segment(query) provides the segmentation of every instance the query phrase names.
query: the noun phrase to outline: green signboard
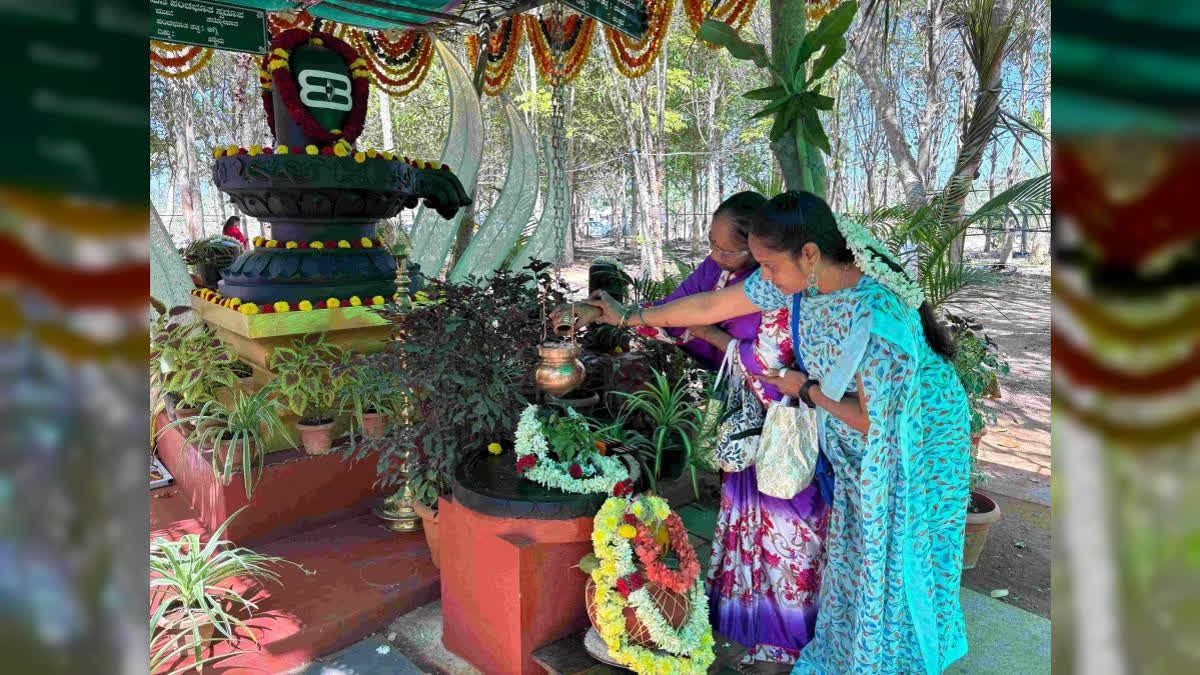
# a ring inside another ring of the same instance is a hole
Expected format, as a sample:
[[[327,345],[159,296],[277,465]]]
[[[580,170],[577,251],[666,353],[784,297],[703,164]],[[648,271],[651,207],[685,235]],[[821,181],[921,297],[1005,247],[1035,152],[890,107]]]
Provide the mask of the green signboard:
[[[169,42],[210,47],[222,50],[266,54],[268,42],[265,11],[245,8],[202,0],[150,0],[151,22],[150,38]]]
[[[630,0],[563,0],[566,5],[581,13],[594,18],[601,23],[611,27],[635,39],[641,39],[645,34],[648,27],[648,20],[643,3]]]

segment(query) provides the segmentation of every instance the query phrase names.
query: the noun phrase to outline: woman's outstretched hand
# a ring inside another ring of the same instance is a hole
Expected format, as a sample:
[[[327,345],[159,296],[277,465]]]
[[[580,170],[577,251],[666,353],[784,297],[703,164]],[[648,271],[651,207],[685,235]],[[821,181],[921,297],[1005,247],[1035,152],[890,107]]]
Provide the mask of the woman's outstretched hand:
[[[602,314],[597,320],[601,323],[612,325],[620,325],[622,314],[625,308],[606,292],[598,289],[585,300],[586,304],[596,307],[601,310]]]

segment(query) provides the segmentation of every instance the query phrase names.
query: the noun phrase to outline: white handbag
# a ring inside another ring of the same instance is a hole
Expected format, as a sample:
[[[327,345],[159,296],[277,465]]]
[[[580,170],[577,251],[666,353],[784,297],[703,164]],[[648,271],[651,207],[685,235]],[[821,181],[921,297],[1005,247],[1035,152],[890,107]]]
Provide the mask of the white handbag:
[[[782,499],[791,499],[812,482],[819,455],[817,414],[815,410],[805,406],[791,407],[789,397],[784,397],[779,403],[771,403],[767,411],[759,444],[756,470],[758,489],[761,493]]]
[[[713,386],[714,398],[720,395],[722,379],[728,374],[723,402],[720,406],[720,418],[717,425],[716,439],[713,445],[712,462],[722,470],[729,472],[741,471],[754,464],[758,452],[759,438],[763,425],[763,409],[753,394],[746,386],[737,354],[739,341],[731,340],[726,350],[726,354]]]

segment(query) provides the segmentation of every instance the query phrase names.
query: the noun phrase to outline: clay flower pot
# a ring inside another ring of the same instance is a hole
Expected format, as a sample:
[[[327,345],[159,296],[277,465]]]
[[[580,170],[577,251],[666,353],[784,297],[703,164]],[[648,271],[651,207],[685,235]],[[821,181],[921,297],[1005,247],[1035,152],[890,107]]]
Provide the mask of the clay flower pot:
[[[362,430],[364,437],[371,439],[377,439],[382,436],[386,427],[386,418],[383,414],[376,412],[364,412],[362,422]]]
[[[422,524],[434,567],[440,569],[440,541],[438,529],[438,511],[429,507],[417,500],[413,500],[412,507],[422,518]]]
[[[329,453],[332,445],[332,430],[335,423],[331,420],[327,422],[315,424],[308,424],[301,422],[296,422],[296,428],[300,435],[304,451],[310,455],[323,455]]]
[[[690,599],[686,596],[677,593],[652,583],[647,583],[649,592],[653,601],[671,627],[678,630],[686,623],[691,610]],[[649,632],[637,617],[635,609],[628,604],[623,611],[625,619],[627,636],[632,644],[644,647],[657,647],[651,642]],[[594,602],[595,584],[589,575],[585,588],[585,602],[589,619],[599,634],[600,629],[595,617],[596,609]]]
[[[977,514],[969,510],[967,514],[964,540],[963,569],[968,570],[975,568],[986,543],[990,527],[1002,519],[1002,513],[994,500],[979,492],[970,492],[971,502]]]

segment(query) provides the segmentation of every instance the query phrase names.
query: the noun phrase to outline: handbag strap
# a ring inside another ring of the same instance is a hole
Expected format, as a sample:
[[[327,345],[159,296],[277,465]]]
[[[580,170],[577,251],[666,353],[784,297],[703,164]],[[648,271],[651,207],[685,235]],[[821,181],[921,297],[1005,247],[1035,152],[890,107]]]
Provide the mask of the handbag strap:
[[[713,385],[713,390],[717,390],[721,383],[723,377],[728,373],[731,384],[735,382],[737,374],[735,371],[735,363],[736,357],[739,347],[739,341],[736,339],[731,339],[727,346],[724,357]]]

